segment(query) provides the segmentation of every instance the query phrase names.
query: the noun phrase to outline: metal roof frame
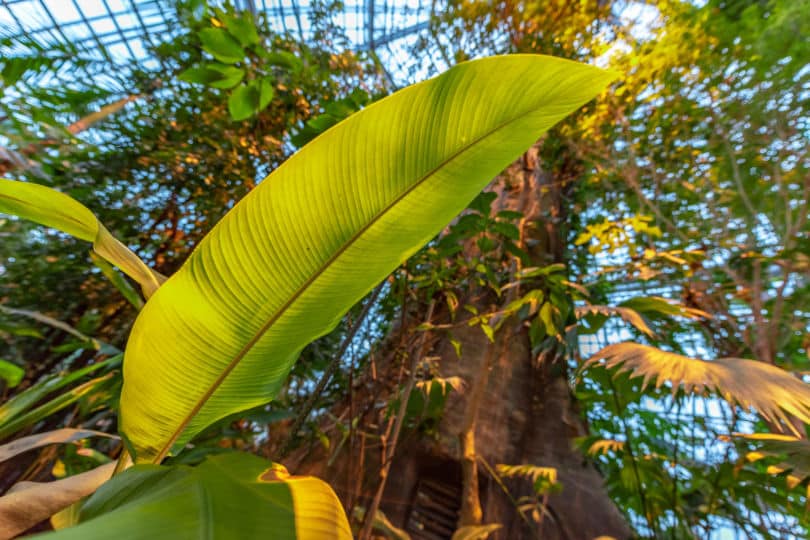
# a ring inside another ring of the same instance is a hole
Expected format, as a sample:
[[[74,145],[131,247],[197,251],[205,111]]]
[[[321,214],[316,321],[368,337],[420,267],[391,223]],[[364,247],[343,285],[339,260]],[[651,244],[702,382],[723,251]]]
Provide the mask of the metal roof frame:
[[[92,52],[100,59],[122,66],[135,61],[149,60],[148,50],[171,35],[176,15],[171,3],[164,0],[0,0],[0,34],[6,37],[30,37],[69,43]],[[334,12],[334,23],[343,28],[351,49],[374,53],[399,83],[413,82],[415,74],[426,72],[419,66],[430,65],[433,72],[436,68],[434,59],[413,59],[409,48],[418,36],[427,31],[434,4],[428,0],[344,0],[343,10]],[[266,15],[274,31],[306,42],[311,39],[311,22],[314,9],[318,4],[312,0],[234,0],[235,7]],[[85,67],[83,75],[89,75]]]

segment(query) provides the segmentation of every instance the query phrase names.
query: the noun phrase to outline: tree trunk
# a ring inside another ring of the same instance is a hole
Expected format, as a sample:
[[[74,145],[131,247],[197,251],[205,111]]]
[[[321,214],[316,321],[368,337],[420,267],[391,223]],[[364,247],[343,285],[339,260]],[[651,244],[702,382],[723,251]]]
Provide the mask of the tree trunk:
[[[411,433],[402,439],[395,455],[380,507],[392,524],[407,531],[413,539],[449,539],[458,526],[497,523],[503,526],[489,538],[504,540],[510,539],[579,540],[608,536],[621,539],[632,535],[623,517],[607,495],[600,474],[572,445],[572,438],[587,434],[567,381],[567,360],[564,348],[553,346],[536,354],[532,352],[526,327],[515,319],[506,320],[492,343],[478,326],[467,326],[459,317],[452,336],[461,343],[461,360],[449,340],[439,340],[427,354],[439,357],[439,371],[443,377],[460,376],[465,382],[465,391],[450,393],[435,439]],[[509,208],[524,213],[521,242],[537,266],[564,261],[565,238],[559,226],[565,221],[564,185],[539,167],[536,148],[516,164],[492,187],[499,195],[494,211]],[[366,445],[348,445],[368,449],[364,455],[331,457],[301,451],[299,463],[288,463],[297,474],[318,474],[328,479],[343,500],[356,500],[367,509],[378,481],[381,460],[378,452]],[[534,481],[525,477],[502,478],[494,472],[498,464],[556,468],[561,491],[543,498],[537,512],[520,512],[518,499],[534,496]],[[357,473],[350,470],[351,463],[364,462],[362,493],[355,493]],[[479,309],[482,313],[493,309],[492,295],[481,294]],[[376,403],[382,396],[372,389],[364,399]],[[327,460],[332,460],[332,467],[324,467]]]

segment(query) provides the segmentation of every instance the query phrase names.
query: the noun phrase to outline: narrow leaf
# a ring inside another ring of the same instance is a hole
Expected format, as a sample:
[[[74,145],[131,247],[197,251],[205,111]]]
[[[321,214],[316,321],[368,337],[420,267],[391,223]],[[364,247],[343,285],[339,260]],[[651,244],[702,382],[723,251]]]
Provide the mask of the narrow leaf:
[[[0,359],[0,379],[4,380],[7,387],[12,388],[18,385],[22,380],[25,374],[25,370],[13,363],[3,359]]]
[[[129,303],[139,310],[143,308],[144,303],[139,294],[121,274],[108,262],[91,251],[90,256],[92,261],[101,271],[104,276],[114,285]]]
[[[6,422],[0,424],[0,440],[4,439],[23,429],[31,426],[53,414],[78,401],[87,395],[95,391],[103,384],[111,378],[113,374],[111,373],[104,376],[93,379],[74,388],[48,401],[42,405],[24,414],[11,418]]]
[[[28,436],[20,438],[4,445],[0,446],[0,462],[7,460],[21,453],[44,446],[52,444],[65,444],[91,437],[100,437],[113,438],[117,439],[118,437],[100,431],[68,428],[64,428]]]
[[[82,341],[89,342],[97,350],[102,349],[102,344],[96,340],[80,332],[69,325],[63,322],[38,312],[34,311],[12,308],[0,305],[0,312],[9,315],[25,317],[58,329],[72,335]],[[104,346],[114,349],[118,352],[121,352],[110,345],[104,344]]]
[[[633,309],[626,307],[618,307],[588,304],[588,305],[576,307],[575,312],[577,319],[581,319],[589,315],[601,315],[606,316],[617,315],[625,321],[649,337],[655,337],[655,333],[640,314]]]
[[[0,179],[0,212],[18,216],[64,232],[82,240],[93,242],[93,249],[101,256],[120,268],[142,286],[145,295],[149,297],[160,285],[165,278],[147,267],[132,251],[111,235],[90,210],[74,199],[62,193],[42,185],[5,179]]]
[[[43,380],[6,401],[0,407],[0,430],[8,423],[29,410],[48,395],[77,381],[83,377],[102,368],[114,366],[121,361],[121,355],[93,364],[70,373],[60,373]]]

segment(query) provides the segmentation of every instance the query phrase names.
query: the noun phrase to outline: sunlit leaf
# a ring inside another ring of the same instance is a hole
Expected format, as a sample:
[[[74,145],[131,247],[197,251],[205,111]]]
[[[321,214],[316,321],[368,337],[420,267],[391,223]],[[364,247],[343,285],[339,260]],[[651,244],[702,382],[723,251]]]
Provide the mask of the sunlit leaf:
[[[619,306],[631,308],[641,313],[650,314],[676,316],[693,319],[701,319],[699,318],[712,319],[711,315],[701,310],[684,306],[673,302],[661,297],[650,296],[632,298],[624,301]]]
[[[347,310],[389,273],[446,225],[491,179],[557,121],[597,94],[614,76],[594,67],[537,54],[489,58],[463,64],[430,81],[412,86],[366,108],[328,131],[287,161],[238,203],[198,246],[186,262],[147,303],[135,323],[126,351],[120,425],[139,461],[159,461],[174,447],[180,447],[207,425],[231,413],[265,403],[274,397],[303,346],[333,329]]]
[[[471,525],[459,528],[452,536],[452,540],[486,540],[494,532],[502,528],[502,524]]]
[[[25,370],[19,366],[13,363],[3,359],[0,359],[0,377],[5,383],[7,387],[12,388],[18,385],[22,380],[25,374]]]
[[[42,185],[4,179],[0,179],[0,212],[18,216],[59,230],[80,239],[93,243],[93,248],[99,255],[120,268],[142,286],[145,296],[150,296],[165,278],[150,269],[127,247],[111,235],[90,210],[69,196]]]
[[[93,379],[61,394],[41,405],[23,414],[9,418],[7,421],[0,423],[0,439],[3,439],[23,429],[31,426],[51,415],[69,406],[97,390],[112,377],[112,373]]]
[[[610,439],[601,439],[603,440],[598,440],[592,443],[588,449],[587,453],[590,455],[606,454],[610,452],[618,452],[624,450],[624,442]]]
[[[289,476],[284,468],[248,454],[229,453],[211,457],[197,467],[140,465],[128,469],[105,484],[81,506],[78,525],[52,533],[46,538],[93,540],[97,539],[124,538],[134,540],[163,538],[196,540],[202,537],[213,539],[256,538],[327,540],[350,540],[352,536],[345,514],[338,498],[327,484],[317,478]]]
[[[112,265],[102,258],[91,251],[90,256],[92,261],[101,271],[103,275],[107,278],[126,299],[129,303],[139,310],[143,307],[144,303],[137,291],[129,283]]]
[[[757,444],[757,450],[746,454],[746,461],[753,462],[768,458],[776,458],[778,462],[767,469],[773,474],[785,474],[790,488],[794,487],[810,477],[810,443],[807,439],[770,433],[755,433],[751,434],[735,433],[732,437],[749,440]],[[731,439],[725,436],[724,439]]]
[[[201,30],[198,34],[202,44],[203,49],[214,56],[218,60],[231,65],[244,59],[245,53],[242,47],[236,39],[231,36],[228,32],[221,28],[208,28]]]
[[[575,307],[575,314],[578,320],[592,314],[607,316],[617,315],[637,329],[648,336],[654,337],[655,333],[649,326],[642,316],[636,310],[626,307],[619,307],[599,305],[589,305]]]
[[[810,424],[810,386],[782,369],[757,361],[733,358],[722,358],[711,361],[695,359],[632,342],[627,342],[607,346],[595,354],[586,362],[585,367],[591,366],[603,360],[607,368],[617,367],[619,372],[629,372],[632,377],[643,377],[643,387],[649,386],[654,381],[656,388],[670,382],[674,392],[681,386],[688,392],[701,393],[705,390],[715,391],[731,404],[752,408],[765,418],[774,422],[780,422],[794,433],[795,428],[790,420],[790,415]]]
[[[21,416],[27,413],[36,405],[48,395],[77,381],[89,374],[101,369],[111,367],[120,363],[121,355],[85,367],[69,373],[58,374],[43,379],[24,391],[15,395],[0,405],[0,431],[4,430],[7,424],[14,421],[18,421]]]

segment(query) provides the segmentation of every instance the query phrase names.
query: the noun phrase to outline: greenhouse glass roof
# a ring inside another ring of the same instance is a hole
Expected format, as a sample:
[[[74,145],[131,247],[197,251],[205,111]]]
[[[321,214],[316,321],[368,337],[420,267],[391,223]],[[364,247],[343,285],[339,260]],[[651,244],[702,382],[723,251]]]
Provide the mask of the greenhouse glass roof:
[[[134,61],[143,63],[151,61],[148,49],[172,35],[177,15],[172,3],[165,0],[0,0],[0,35],[4,37],[25,37],[38,42],[68,42],[123,67]],[[343,29],[352,49],[373,51],[398,80],[404,82],[415,77],[420,70],[408,52],[421,33],[426,31],[434,3],[422,0],[344,0],[341,11],[332,14],[334,22]],[[318,3],[307,0],[236,0],[235,5],[239,8],[266,15],[271,26],[276,32],[306,41],[312,37],[312,14]]]

